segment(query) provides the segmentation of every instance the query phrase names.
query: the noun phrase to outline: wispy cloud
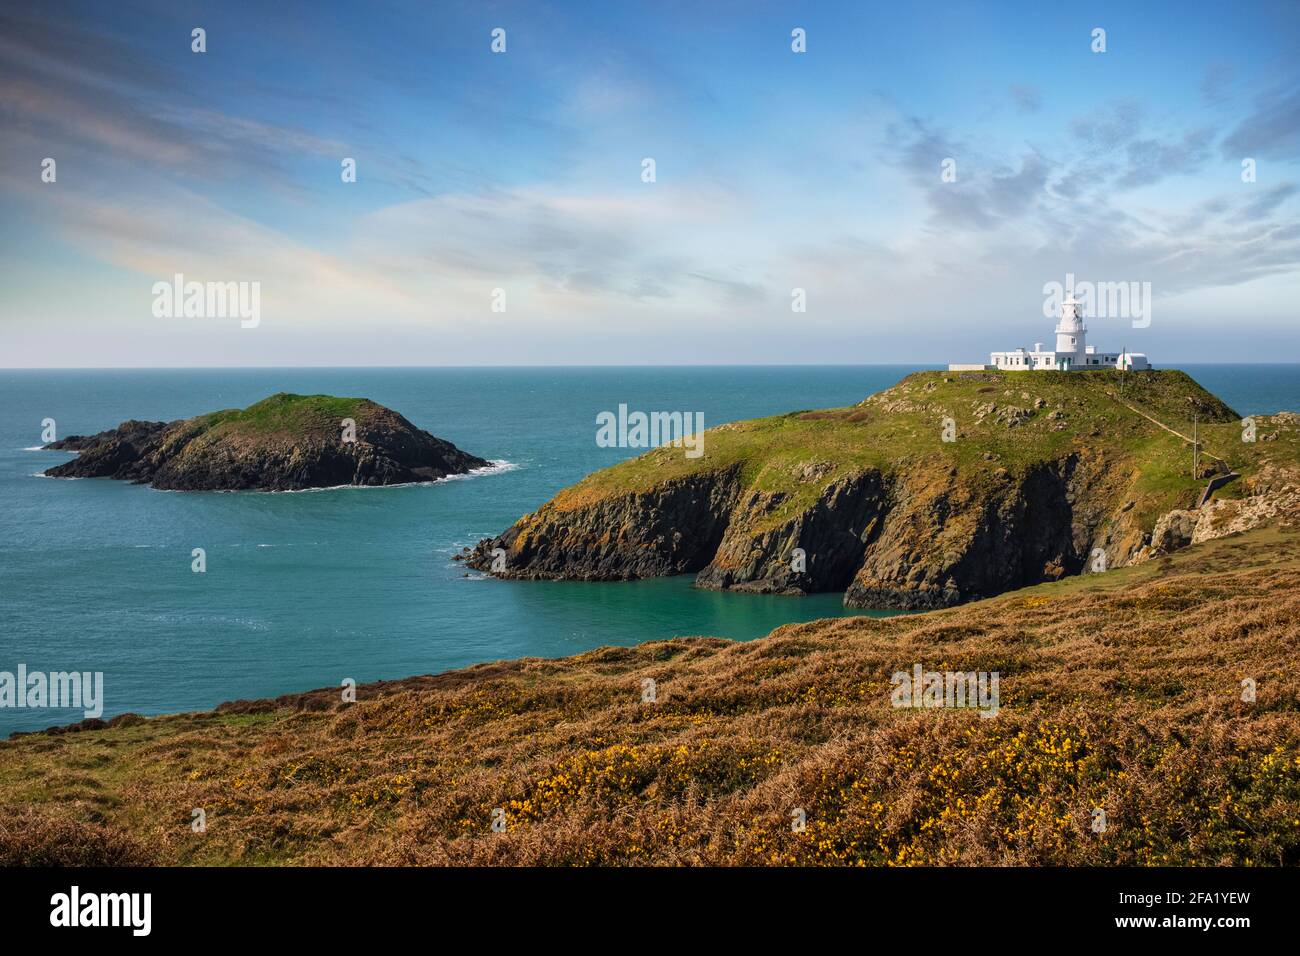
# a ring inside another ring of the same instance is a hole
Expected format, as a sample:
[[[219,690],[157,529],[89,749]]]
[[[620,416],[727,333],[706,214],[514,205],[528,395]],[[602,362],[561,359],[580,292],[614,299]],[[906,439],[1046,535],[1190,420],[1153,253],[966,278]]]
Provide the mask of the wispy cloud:
[[[1293,85],[1274,89],[1259,97],[1253,110],[1223,139],[1222,150],[1224,156],[1233,158],[1246,157],[1267,158],[1293,163],[1300,157],[1300,87]]]

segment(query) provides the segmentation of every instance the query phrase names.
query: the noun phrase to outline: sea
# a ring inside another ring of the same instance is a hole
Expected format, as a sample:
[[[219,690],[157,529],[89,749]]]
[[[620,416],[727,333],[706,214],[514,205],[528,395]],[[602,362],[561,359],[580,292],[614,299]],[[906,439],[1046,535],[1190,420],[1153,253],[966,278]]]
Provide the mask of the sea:
[[[226,701],[432,673],[500,659],[566,656],[599,647],[690,635],[752,640],[783,624],[865,612],[844,610],[840,594],[799,597],[721,593],[694,589],[692,575],[634,582],[522,582],[491,579],[451,559],[464,547],[500,532],[567,485],[642,450],[597,445],[597,416],[626,404],[629,410],[702,413],[705,426],[795,410],[850,405],[924,366],[876,366],[0,370],[0,671],[103,673],[102,716],[202,710]],[[95,433],[128,419],[169,420],[248,404],[280,391],[366,397],[396,410],[418,426],[496,464],[482,473],[429,484],[274,493],[162,492],[116,480],[51,480],[40,473],[69,456],[40,450],[45,420],[52,419],[58,437]],[[1300,365],[1182,365],[1242,415],[1300,410]],[[81,720],[84,709],[0,707],[0,735]],[[197,548],[205,553],[206,571],[191,570]]]

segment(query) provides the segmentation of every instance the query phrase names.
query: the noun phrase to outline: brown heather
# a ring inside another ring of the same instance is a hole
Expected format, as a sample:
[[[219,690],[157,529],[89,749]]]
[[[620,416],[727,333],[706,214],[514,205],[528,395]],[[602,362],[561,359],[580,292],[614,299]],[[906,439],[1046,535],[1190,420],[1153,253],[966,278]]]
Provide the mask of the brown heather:
[[[788,626],[749,644],[700,637],[599,650],[568,659],[512,661],[360,688],[358,703],[342,704],[337,689],[68,733],[27,735],[0,745],[0,863],[361,864],[1186,864],[1297,865],[1300,859],[1300,707],[1294,675],[1300,616],[1300,532],[1275,527],[1212,541],[1142,565],[1038,586],[958,608],[890,619],[855,618]],[[972,711],[894,709],[889,676],[916,663],[929,669],[1001,672],[1001,712],[989,720]],[[657,681],[658,703],[640,702],[644,677]],[[494,807],[507,810],[508,832],[490,832]],[[195,806],[207,809],[207,833],[190,831]],[[1258,682],[1255,703],[1240,700],[1243,678]],[[1091,832],[1094,807],[1106,811],[1107,831]],[[792,833],[793,809],[806,811],[807,831]]]

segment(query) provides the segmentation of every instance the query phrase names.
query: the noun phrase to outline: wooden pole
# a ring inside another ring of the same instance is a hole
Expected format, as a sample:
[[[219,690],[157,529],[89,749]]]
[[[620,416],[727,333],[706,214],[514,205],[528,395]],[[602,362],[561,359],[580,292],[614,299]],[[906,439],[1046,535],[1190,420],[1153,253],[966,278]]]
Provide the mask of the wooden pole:
[[[1194,480],[1199,478],[1199,451],[1198,420],[1199,418],[1198,409],[1194,408],[1193,447],[1193,476]]]

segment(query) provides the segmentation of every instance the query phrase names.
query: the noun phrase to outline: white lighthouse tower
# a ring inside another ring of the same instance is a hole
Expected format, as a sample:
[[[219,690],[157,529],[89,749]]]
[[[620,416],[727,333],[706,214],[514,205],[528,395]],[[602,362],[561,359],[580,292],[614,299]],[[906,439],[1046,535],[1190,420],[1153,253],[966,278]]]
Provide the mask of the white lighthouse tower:
[[[950,364],[950,371],[991,370],[1015,371],[1117,368],[1125,370],[1143,370],[1151,368],[1146,355],[1125,350],[1120,353],[1097,352],[1095,348],[1086,344],[1087,329],[1084,320],[1084,308],[1081,302],[1071,296],[1062,303],[1059,319],[1055,329],[1056,341],[1054,350],[1044,351],[1042,343],[1036,343],[1031,350],[1023,347],[1010,351],[991,352],[989,363],[984,365]]]
[[[1056,363],[1058,368],[1067,369],[1087,364],[1082,358],[1086,353],[1086,327],[1084,322],[1082,305],[1071,296],[1062,303],[1060,318],[1056,327]]]

